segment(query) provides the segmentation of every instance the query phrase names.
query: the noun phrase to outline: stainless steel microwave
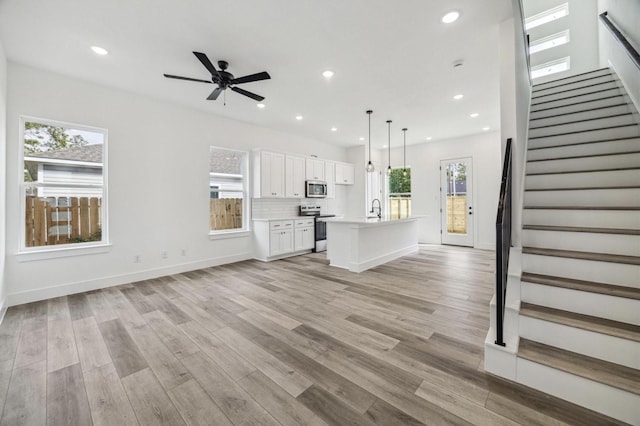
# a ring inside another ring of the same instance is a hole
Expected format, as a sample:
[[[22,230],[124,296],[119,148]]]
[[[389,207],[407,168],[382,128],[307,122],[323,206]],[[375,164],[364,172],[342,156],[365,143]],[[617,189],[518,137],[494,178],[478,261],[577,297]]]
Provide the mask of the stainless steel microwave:
[[[327,194],[327,183],[324,181],[310,180],[305,181],[305,198],[326,198]]]

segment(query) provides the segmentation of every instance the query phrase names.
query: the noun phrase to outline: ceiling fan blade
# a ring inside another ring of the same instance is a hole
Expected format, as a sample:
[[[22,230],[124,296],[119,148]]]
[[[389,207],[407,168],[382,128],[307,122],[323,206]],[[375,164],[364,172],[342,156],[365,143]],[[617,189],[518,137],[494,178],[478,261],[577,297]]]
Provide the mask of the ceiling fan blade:
[[[269,79],[271,78],[269,74],[266,72],[262,72],[254,74],[236,78],[230,81],[230,84],[238,84],[251,82]]]
[[[207,100],[216,100],[222,91],[223,90],[219,87],[215,89],[214,90],[207,98]]]
[[[206,83],[212,84],[212,81],[200,79],[191,78],[187,77],[178,76],[166,74],[162,74],[166,77],[169,78],[184,80],[191,81]]]
[[[235,87],[231,87],[231,90],[238,93],[251,98],[257,101],[263,101],[265,98],[261,96],[245,90]]]
[[[215,76],[220,77],[219,73],[211,62],[206,55],[206,54],[199,52],[193,52],[194,54],[213,76]]]

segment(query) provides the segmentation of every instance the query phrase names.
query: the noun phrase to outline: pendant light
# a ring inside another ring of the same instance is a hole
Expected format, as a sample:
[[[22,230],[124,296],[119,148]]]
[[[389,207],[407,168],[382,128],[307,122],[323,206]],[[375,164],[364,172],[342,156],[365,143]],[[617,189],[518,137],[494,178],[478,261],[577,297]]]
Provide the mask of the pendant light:
[[[408,173],[407,174],[406,163],[406,132],[408,129],[406,128],[402,128],[404,141],[403,146],[403,171],[402,173],[404,177],[406,177]]]
[[[387,175],[390,176],[392,172],[392,169],[390,163],[391,156],[390,154],[391,150],[390,137],[391,130],[390,132],[390,125],[392,122],[391,120],[387,120],[388,128],[388,162]]]
[[[370,173],[374,171],[375,169],[374,165],[372,164],[371,157],[371,115],[373,111],[371,110],[367,110],[366,113],[368,114],[369,118],[369,144],[368,148],[369,154],[369,159],[368,163],[366,167],[366,171]]]

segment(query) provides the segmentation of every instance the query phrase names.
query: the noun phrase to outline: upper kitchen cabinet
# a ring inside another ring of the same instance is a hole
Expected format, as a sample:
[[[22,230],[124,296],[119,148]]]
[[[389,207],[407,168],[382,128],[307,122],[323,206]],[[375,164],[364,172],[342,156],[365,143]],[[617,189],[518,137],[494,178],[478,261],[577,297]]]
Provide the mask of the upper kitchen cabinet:
[[[254,183],[255,192],[253,197],[260,198],[285,198],[285,154],[259,150],[254,152],[254,162],[255,166],[258,170],[255,171],[254,175],[258,181]]]
[[[355,170],[354,165],[347,163],[341,163],[335,162],[335,183],[345,185],[353,185],[355,180]]]
[[[327,198],[335,198],[335,179],[336,163],[332,161],[325,161],[325,180],[327,184]]]
[[[285,160],[286,165],[285,168],[285,193],[287,198],[305,198],[305,158],[296,156],[286,155]]]
[[[325,160],[320,160],[316,158],[306,158],[306,180],[316,180],[325,181]]]

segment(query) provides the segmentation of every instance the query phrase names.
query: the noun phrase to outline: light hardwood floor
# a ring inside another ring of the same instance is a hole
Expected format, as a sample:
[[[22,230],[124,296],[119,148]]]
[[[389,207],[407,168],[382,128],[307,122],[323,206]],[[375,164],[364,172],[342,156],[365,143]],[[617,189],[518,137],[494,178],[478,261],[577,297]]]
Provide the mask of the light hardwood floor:
[[[489,303],[493,290],[494,257],[492,252],[452,247],[424,246],[415,254],[359,274],[329,267],[323,254],[313,254],[267,263],[247,261],[9,308],[0,328],[0,412],[2,425],[182,425],[230,425],[373,424],[388,425],[455,424],[496,425],[617,424],[613,420],[549,396],[487,375],[482,369],[483,343],[489,325]]]

